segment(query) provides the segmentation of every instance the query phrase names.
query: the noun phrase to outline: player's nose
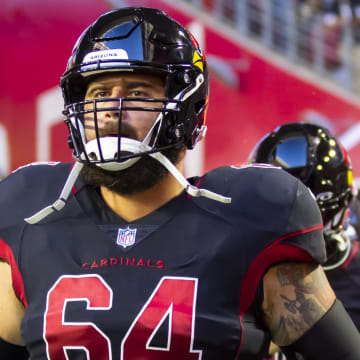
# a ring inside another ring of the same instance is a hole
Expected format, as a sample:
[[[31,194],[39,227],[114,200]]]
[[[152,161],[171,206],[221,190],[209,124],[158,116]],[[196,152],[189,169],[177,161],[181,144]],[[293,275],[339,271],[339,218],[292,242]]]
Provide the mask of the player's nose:
[[[111,96],[111,100],[108,100],[105,106],[106,107],[106,111],[104,113],[104,117],[106,121],[115,122],[117,123],[120,120],[125,116],[126,116],[125,112],[122,110],[123,104],[122,98],[125,96],[122,87],[118,86],[117,86],[112,89]]]

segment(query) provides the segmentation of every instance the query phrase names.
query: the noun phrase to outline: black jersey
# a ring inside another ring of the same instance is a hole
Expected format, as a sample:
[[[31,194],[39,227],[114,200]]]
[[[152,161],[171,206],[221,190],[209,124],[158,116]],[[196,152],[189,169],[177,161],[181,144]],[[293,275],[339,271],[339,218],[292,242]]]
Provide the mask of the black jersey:
[[[184,360],[253,359],[261,357],[268,349],[269,336],[258,318],[261,300],[259,295],[262,276],[269,266],[280,261],[294,260],[321,263],[325,260],[325,247],[322,235],[321,217],[316,203],[308,189],[299,181],[282,170],[269,167],[220,168],[192,180],[194,184],[232,198],[231,204],[220,203],[206,198],[191,198],[184,192],[147,216],[129,223],[120,218],[107,207],[97,190],[78,180],[63,210],[53,213],[36,225],[26,224],[23,219],[53,202],[58,197],[72,164],[26,166],[0,182],[0,205],[3,210],[0,221],[0,256],[11,264],[15,291],[26,307],[21,330],[32,360],[61,359]]]
[[[360,258],[359,245],[358,240],[352,240],[352,249],[349,257],[343,265],[333,270],[326,271],[326,275],[332,288],[333,288],[337,298],[342,301],[343,304],[359,331],[360,331]]]

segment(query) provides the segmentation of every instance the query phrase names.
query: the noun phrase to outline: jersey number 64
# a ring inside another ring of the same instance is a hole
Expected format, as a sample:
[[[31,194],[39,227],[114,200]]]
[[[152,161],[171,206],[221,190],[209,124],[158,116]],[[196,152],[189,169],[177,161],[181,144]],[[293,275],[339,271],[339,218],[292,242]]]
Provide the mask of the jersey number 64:
[[[129,328],[121,344],[121,360],[139,359],[158,360],[180,359],[185,360],[201,360],[201,351],[193,350],[195,307],[197,288],[197,279],[178,277],[163,277]],[[46,309],[44,316],[44,340],[46,344],[47,358],[51,360],[68,360],[67,351],[72,349],[83,350],[88,360],[112,360],[111,342],[107,335],[92,322],[71,322],[65,321],[65,310],[68,302],[79,301],[85,301],[87,305],[87,310],[104,311],[111,309],[113,298],[112,290],[101,276],[97,275],[71,276],[65,275],[59,278],[48,293]],[[166,317],[170,318],[167,346],[163,348],[154,347],[150,346],[152,338]]]

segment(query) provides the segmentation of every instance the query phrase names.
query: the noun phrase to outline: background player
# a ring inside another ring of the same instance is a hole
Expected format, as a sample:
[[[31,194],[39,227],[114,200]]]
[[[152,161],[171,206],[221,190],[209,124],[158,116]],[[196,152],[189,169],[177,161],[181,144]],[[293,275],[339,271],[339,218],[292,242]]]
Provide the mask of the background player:
[[[351,162],[346,151],[335,137],[325,128],[314,124],[294,122],[282,125],[263,137],[255,147],[250,157],[250,162],[272,164],[280,167],[301,180],[304,184],[310,188],[317,200],[322,216],[324,224],[324,235],[326,243],[327,260],[323,267],[331,285],[337,296],[342,302],[359,330],[360,328],[360,276],[360,257],[357,233],[349,221],[349,208],[356,193],[353,182]]]
[[[4,340],[27,347],[31,359],[77,359],[85,356],[91,359],[247,359],[261,357],[267,350],[270,338],[284,350],[289,357],[319,359],[326,353],[328,359],[360,359],[360,336],[351,320],[334,294],[319,264],[326,258],[320,212],[308,189],[300,182],[279,169],[249,166],[241,169],[226,167],[209,172],[202,177],[186,180],[182,174],[185,149],[194,147],[204,134],[209,85],[206,61],[195,39],[180,25],[158,10],[146,8],[124,8],[103,15],[85,30],[76,43],[61,81],[71,145],[74,151],[75,164],[31,165],[18,170],[0,183],[0,205],[4,212],[0,220],[0,290],[0,335]],[[57,201],[47,207],[62,186],[62,191]],[[326,336],[327,344],[313,341]]]

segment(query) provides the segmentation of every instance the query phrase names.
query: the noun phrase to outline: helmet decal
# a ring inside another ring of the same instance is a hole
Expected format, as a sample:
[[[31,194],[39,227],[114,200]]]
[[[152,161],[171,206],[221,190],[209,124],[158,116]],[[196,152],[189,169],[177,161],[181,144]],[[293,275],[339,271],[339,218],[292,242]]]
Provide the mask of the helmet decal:
[[[204,56],[203,55],[198,42],[196,38],[194,37],[192,33],[189,33],[189,35],[191,39],[193,46],[199,51],[200,55],[200,56]]]
[[[352,169],[348,169],[347,174],[348,185],[352,187],[353,187],[353,174]]]
[[[196,49],[194,52],[193,59],[193,64],[196,66],[203,72],[204,65],[203,64],[203,60],[199,53],[198,53]]]
[[[91,52],[85,55],[85,56],[83,60],[84,63],[89,62],[94,62],[100,60],[122,59],[129,59],[128,55],[126,51],[122,49],[115,49],[113,50],[103,50]]]

